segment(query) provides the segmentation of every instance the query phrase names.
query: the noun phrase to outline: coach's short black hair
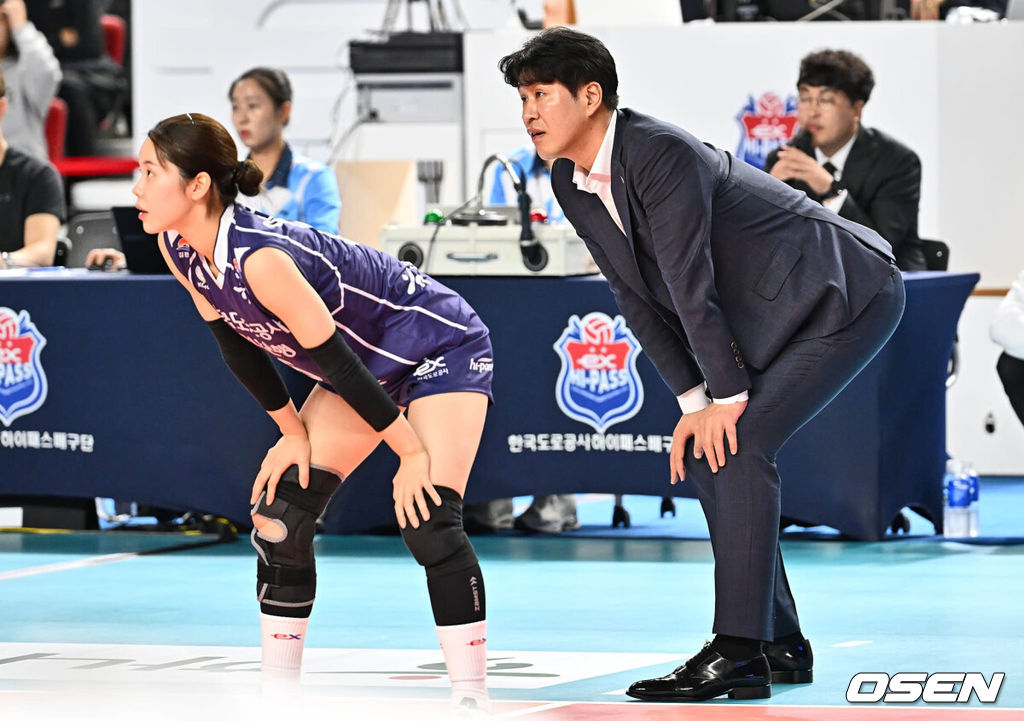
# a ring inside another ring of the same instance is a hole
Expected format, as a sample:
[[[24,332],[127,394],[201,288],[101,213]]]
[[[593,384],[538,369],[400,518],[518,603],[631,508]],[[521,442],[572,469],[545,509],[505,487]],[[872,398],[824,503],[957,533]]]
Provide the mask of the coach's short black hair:
[[[804,85],[815,87],[829,87],[844,92],[854,104],[859,100],[867,102],[875,84],[871,69],[861,58],[849,51],[827,49],[808,54],[801,62],[797,86]]]
[[[614,59],[601,41],[589,35],[563,27],[556,27],[544,31],[527,41],[521,49],[502,58],[498,65],[506,83],[517,88],[528,84],[561,82],[575,97],[580,88],[590,82],[596,82],[601,86],[603,94],[603,106],[613,111],[618,105],[617,85],[618,81]]]

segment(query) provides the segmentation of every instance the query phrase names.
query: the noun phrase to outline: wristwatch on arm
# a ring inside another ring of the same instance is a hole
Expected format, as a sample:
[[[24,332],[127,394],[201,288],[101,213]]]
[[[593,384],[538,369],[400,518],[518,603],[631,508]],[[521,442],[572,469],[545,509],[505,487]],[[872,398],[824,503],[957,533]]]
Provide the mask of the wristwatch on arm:
[[[820,201],[822,202],[840,197],[846,193],[846,190],[839,180],[833,180],[832,184],[824,194],[820,196]]]

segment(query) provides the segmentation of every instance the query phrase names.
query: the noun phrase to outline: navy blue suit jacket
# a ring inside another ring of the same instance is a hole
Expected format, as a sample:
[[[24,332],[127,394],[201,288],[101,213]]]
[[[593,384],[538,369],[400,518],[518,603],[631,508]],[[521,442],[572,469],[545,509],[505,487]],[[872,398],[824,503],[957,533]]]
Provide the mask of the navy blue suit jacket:
[[[552,170],[552,188],[565,213],[608,280],[622,312],[672,392],[678,394],[706,381],[713,397],[724,398],[750,388],[749,366],[764,370],[783,347],[795,340],[825,336],[850,324],[891,275],[891,247],[876,232],[835,215],[796,190],[673,125],[624,108],[618,112],[611,167],[613,198],[626,234],[617,227],[598,196],[578,189],[572,181],[574,162],[558,159]]]
[[[915,152],[895,139],[878,130],[862,127],[858,131],[843,168],[842,184],[849,191],[838,215],[876,230],[891,244],[898,266],[904,270],[926,270],[925,258],[918,232],[918,219],[921,183],[921,163]],[[814,158],[814,150],[809,133],[801,132],[789,143]],[[793,180],[786,183],[816,199],[815,194],[805,183]],[[771,152],[766,160],[764,171],[769,172],[778,160],[778,149]]]

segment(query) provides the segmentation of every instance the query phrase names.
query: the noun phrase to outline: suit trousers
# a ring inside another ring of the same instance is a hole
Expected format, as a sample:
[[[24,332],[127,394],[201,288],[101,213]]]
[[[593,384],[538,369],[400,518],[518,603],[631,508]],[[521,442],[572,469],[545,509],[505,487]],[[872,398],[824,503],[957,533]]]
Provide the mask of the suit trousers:
[[[752,384],[746,408],[737,425],[738,454],[729,456],[716,475],[711,472],[706,459],[693,459],[692,440],[688,443],[685,460],[686,480],[693,482],[708,524],[715,563],[715,614],[713,632],[767,641],[800,631],[798,615],[783,564],[778,540],[781,506],[781,484],[775,461],[776,454],[785,441],[823,408],[867,365],[893,333],[902,315],[905,301],[902,277],[894,265],[890,277],[866,307],[849,325],[827,336],[789,343],[765,369],[748,368]]]

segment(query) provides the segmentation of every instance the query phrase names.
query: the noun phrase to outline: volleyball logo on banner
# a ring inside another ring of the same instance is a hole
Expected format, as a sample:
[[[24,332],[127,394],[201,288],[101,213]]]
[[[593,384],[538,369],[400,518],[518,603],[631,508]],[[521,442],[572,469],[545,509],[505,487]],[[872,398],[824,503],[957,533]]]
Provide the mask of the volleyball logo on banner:
[[[736,153],[737,157],[760,169],[764,168],[768,154],[778,146],[792,139],[796,133],[797,125],[797,97],[789,94],[784,100],[774,93],[766,91],[755,102],[754,95],[749,95],[746,103],[736,117],[741,131],[740,141]]]
[[[9,427],[14,420],[37,410],[45,401],[47,394],[47,380],[40,361],[40,353],[47,341],[33,324],[27,311],[16,312],[7,307],[0,307],[0,422]]]
[[[616,316],[614,320],[604,313],[592,312],[580,319],[577,315],[571,316],[567,326],[553,347],[561,360],[561,368],[556,385],[556,398],[559,408],[569,417],[592,426],[599,434],[611,426],[635,416],[642,406],[644,397],[642,384],[636,368],[636,360],[640,352],[640,345],[621,316]]]

